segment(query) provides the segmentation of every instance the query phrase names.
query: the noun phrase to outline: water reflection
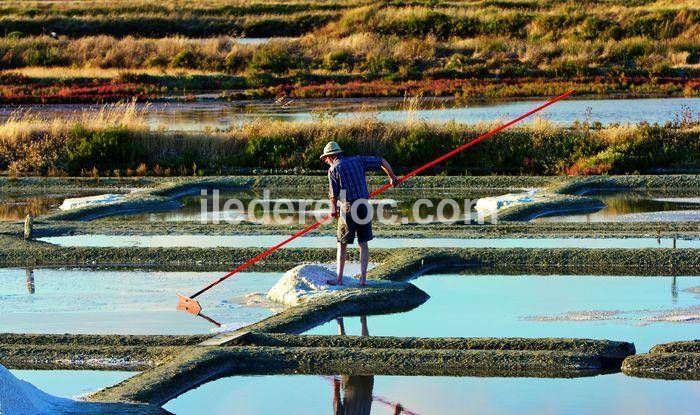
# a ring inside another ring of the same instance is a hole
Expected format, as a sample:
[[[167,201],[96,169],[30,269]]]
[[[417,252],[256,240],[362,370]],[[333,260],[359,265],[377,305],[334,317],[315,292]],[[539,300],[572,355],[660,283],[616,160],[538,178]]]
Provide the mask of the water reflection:
[[[385,405],[391,407],[394,415],[403,414],[413,414],[409,411],[405,411],[403,407],[400,403],[391,401],[382,397],[374,396],[373,392],[375,376],[371,375],[343,375],[332,378],[333,388],[333,410],[334,415],[370,415],[373,402],[377,402]],[[369,333],[366,314],[359,316],[361,336],[368,337]],[[347,335],[345,329],[344,318],[341,317],[336,319],[339,335],[343,336]]]
[[[677,304],[678,299],[677,278],[676,276],[673,276],[672,280],[671,291],[672,300],[673,304]]]
[[[299,224],[302,220],[306,223],[313,223],[314,216],[323,217],[329,212],[328,201],[325,197],[327,190],[307,191],[281,188],[272,193],[262,190],[219,190],[217,194],[213,192],[186,196],[179,199],[184,206],[178,210],[130,215],[131,219],[150,222],[223,221],[247,221],[266,224]],[[440,208],[446,218],[462,219],[474,213],[473,205],[478,198],[503,194],[504,190],[490,189],[480,189],[458,193],[446,190],[434,189],[417,191],[416,189],[395,189],[384,199],[373,200],[375,221],[381,216],[387,219],[394,218],[396,222],[404,218],[409,222],[436,215]],[[449,204],[440,205],[441,200],[450,198],[456,200],[458,209]],[[414,213],[413,209],[414,205],[418,199],[425,199],[431,202],[420,204]],[[305,213],[300,216],[300,209]]]
[[[28,214],[32,214],[34,217],[48,213],[57,208],[63,201],[65,197],[59,196],[46,196],[24,197],[12,195],[3,195],[0,205],[0,221],[14,221],[24,219]]]
[[[340,378],[333,378],[334,397],[333,404],[335,415],[370,415],[373,397],[374,376],[350,376],[344,375]],[[343,391],[343,395],[341,399],[341,385]]]
[[[33,269],[27,267],[26,272],[26,283],[27,289],[29,294],[35,294],[35,288],[34,273]]]
[[[374,376],[353,376],[343,375],[339,378],[333,378],[333,406],[335,415],[369,415],[371,411],[371,407],[373,399]],[[367,319],[364,315],[360,316],[361,332],[361,336],[369,336],[369,331],[367,325]],[[338,333],[342,336],[346,335],[343,317],[336,319],[338,326]],[[341,386],[343,391],[343,395],[341,398]]]
[[[369,115],[383,121],[423,120],[433,122],[450,122],[467,123],[490,122],[512,118],[530,109],[534,103],[528,100],[468,103],[441,98],[437,105],[434,99],[427,99],[420,102],[419,109],[408,109],[403,99],[298,99],[282,105],[274,100],[236,101],[164,102],[150,104],[146,121],[153,128],[186,131],[223,130],[257,120],[269,121],[274,120],[312,122],[318,119],[318,114],[324,112],[335,114],[335,120],[358,119]],[[576,120],[582,121],[589,120],[604,124],[617,123],[623,124],[645,122],[662,124],[671,121],[687,106],[693,110],[700,107],[700,98],[656,98],[652,99],[608,99],[566,100],[541,112],[541,116],[556,123],[569,124]],[[74,117],[76,112],[100,110],[101,105],[91,104],[40,104],[28,106],[8,105],[0,109],[0,122],[5,120],[14,112],[21,108],[47,118],[62,117]],[[218,93],[208,93],[200,97],[208,99],[216,98]]]
[[[689,191],[635,190],[607,190],[585,193],[586,196],[593,197],[602,201],[606,204],[605,208],[595,212],[583,214],[555,215],[536,218],[532,222],[611,222],[631,220],[636,216],[653,212],[668,212],[672,214],[679,211],[698,211],[700,207],[700,201],[697,190]],[[657,232],[657,240],[661,238],[660,228]],[[655,220],[651,217],[649,221]]]

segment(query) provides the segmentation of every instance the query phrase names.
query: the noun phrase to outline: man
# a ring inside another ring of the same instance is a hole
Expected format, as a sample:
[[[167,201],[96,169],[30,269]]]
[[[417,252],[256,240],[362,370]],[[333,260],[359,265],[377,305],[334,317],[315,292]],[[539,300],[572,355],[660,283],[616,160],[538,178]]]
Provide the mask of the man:
[[[329,142],[325,147],[323,153],[320,158],[329,165],[328,174],[330,189],[330,203],[331,215],[338,219],[337,277],[336,281],[327,281],[332,285],[342,285],[344,268],[346,259],[347,244],[352,244],[357,233],[360,256],[361,273],[360,278],[360,285],[364,286],[366,282],[366,275],[369,258],[368,241],[373,239],[371,221],[371,209],[369,209],[369,195],[365,175],[367,171],[384,171],[393,186],[398,185],[398,179],[387,161],[381,157],[365,156],[345,156],[337,142]]]

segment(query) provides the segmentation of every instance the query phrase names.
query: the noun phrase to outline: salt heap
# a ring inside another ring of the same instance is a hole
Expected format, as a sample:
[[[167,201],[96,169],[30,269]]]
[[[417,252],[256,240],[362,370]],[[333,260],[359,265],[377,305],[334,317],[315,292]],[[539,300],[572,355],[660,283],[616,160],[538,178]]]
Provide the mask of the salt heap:
[[[509,207],[543,201],[547,198],[543,194],[538,194],[539,189],[529,189],[528,191],[521,193],[511,193],[503,195],[490,197],[486,197],[478,199],[475,205],[475,209],[480,216],[485,218],[497,213],[501,210]]]
[[[296,267],[286,272],[283,276],[270,290],[267,295],[268,299],[291,306],[293,306],[318,296],[331,294],[340,290],[350,287],[358,287],[360,282],[356,279],[351,277],[345,276],[343,280],[344,285],[340,286],[334,286],[328,285],[327,280],[336,280],[336,273],[320,265],[305,264]]]
[[[0,415],[32,415],[61,413],[69,412],[76,407],[78,403],[72,400],[53,396],[46,393],[40,390],[28,382],[18,379],[8,370],[4,366],[0,365]]]
[[[104,194],[85,197],[69,198],[65,199],[59,207],[60,210],[65,211],[72,210],[88,206],[107,204],[114,203],[122,200],[128,195],[124,194]]]

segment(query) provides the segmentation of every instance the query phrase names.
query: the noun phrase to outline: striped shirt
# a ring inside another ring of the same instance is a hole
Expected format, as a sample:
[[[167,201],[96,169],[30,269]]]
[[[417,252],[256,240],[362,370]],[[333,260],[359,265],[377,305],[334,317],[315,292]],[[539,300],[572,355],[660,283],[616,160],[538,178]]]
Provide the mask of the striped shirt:
[[[330,186],[330,197],[343,201],[352,202],[359,199],[369,199],[369,194],[365,175],[366,171],[378,171],[381,167],[383,159],[381,157],[369,156],[356,156],[346,157],[339,155],[338,157],[328,169],[328,175]],[[344,190],[344,194],[340,193]]]

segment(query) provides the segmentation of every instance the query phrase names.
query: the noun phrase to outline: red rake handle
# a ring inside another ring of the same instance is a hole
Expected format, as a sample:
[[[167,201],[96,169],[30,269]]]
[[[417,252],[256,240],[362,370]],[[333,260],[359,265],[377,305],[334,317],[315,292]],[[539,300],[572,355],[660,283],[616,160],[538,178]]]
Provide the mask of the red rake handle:
[[[570,90],[523,114],[507,123],[501,125],[445,154],[422,166],[417,168],[398,179],[397,185],[412,177],[446,160],[470,147],[471,147],[539,111],[573,94],[575,90]],[[214,281],[191,296],[193,299],[232,276],[248,268],[290,242],[310,232],[331,219],[331,214],[309,226],[301,230],[282,241],[271,247],[240,265],[224,276]],[[371,193],[369,197],[374,197],[393,187],[391,182],[382,186]]]

